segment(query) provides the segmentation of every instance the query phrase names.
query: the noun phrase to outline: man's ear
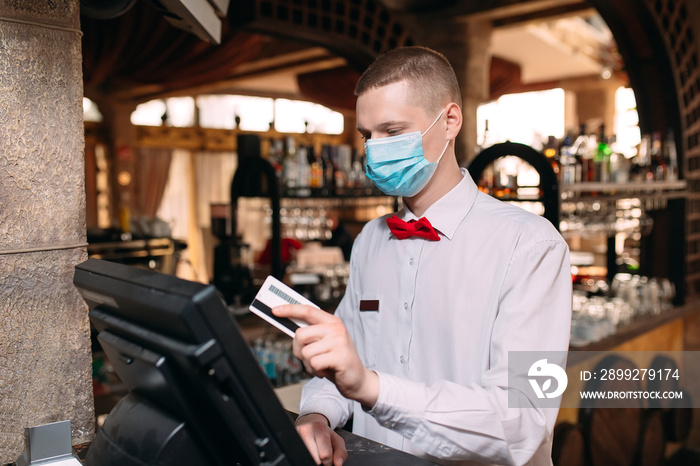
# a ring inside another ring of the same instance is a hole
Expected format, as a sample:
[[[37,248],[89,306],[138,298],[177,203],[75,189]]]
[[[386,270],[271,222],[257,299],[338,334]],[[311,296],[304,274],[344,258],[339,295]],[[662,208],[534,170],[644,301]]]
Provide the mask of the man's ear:
[[[456,138],[461,128],[463,120],[462,109],[455,103],[450,103],[446,108],[446,133],[447,139],[451,140]]]

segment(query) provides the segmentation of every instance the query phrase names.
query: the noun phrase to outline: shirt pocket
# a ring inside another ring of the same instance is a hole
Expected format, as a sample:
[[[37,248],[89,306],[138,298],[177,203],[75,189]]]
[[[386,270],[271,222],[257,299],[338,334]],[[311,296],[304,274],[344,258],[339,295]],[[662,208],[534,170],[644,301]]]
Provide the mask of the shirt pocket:
[[[363,362],[368,369],[376,368],[377,362],[381,317],[381,302],[374,296],[361,296],[356,311],[359,315],[358,322],[359,327],[355,333],[356,337],[356,347]]]

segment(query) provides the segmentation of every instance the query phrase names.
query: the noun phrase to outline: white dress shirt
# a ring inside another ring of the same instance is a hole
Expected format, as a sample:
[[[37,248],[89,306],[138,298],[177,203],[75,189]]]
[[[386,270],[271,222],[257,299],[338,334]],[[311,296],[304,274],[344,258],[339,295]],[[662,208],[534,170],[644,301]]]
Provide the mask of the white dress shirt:
[[[384,217],[369,222],[358,236],[353,247],[350,264],[350,277],[346,293],[336,312],[344,322],[365,365],[379,375],[380,391],[377,403],[367,412],[358,403],[344,399],[327,379],[312,379],[303,389],[299,414],[323,413],[334,427],[341,426],[353,415],[353,433],[443,464],[465,465],[474,463],[550,465],[551,461],[551,442],[558,409],[508,408],[508,351],[564,351],[568,350],[571,312],[571,279],[567,244],[548,220],[480,193],[467,171],[462,168],[463,180],[424,213],[440,235],[440,242],[411,237],[400,241],[390,233]],[[360,311],[360,301],[379,300],[378,311]],[[397,214],[405,220],[417,218],[407,207]]]

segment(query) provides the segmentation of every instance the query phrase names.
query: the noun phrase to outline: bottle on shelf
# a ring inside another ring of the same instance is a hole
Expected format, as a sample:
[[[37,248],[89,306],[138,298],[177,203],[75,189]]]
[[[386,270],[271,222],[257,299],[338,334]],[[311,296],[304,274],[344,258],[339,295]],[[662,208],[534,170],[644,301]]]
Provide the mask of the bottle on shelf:
[[[352,163],[352,167],[348,175],[347,180],[347,187],[352,188],[358,188],[363,187],[366,178],[362,162],[356,154]]]
[[[311,168],[309,163],[308,154],[308,148],[305,146],[300,146],[297,150],[298,183],[298,187],[306,188],[310,186]]]
[[[663,181],[666,177],[666,165],[662,148],[661,132],[655,131],[652,136],[651,153],[650,151],[651,161],[651,166],[647,176],[647,181]]]
[[[476,145],[476,152],[477,154],[494,144],[492,137],[489,131],[489,121],[487,118],[485,121],[485,125],[481,143]]]
[[[282,140],[274,139],[270,139],[268,159],[275,171],[279,184],[282,185],[284,178],[283,170],[284,160],[284,145]]]
[[[588,181],[588,175],[592,162],[589,151],[589,136],[586,132],[586,128],[585,124],[580,124],[579,134],[571,147],[571,154],[575,157],[576,163],[581,169],[576,174],[575,182],[581,182]]]
[[[557,141],[555,137],[550,135],[548,138],[544,153],[549,162],[557,177],[559,177],[560,169],[560,163],[559,156],[557,148]]]
[[[609,145],[611,150],[609,167],[610,167],[609,181],[616,183],[627,183],[629,180],[629,161],[619,149],[619,146],[617,142],[617,138],[615,134],[612,134]]]
[[[288,137],[285,141],[285,145],[283,167],[283,175],[284,183],[287,188],[295,188],[299,186],[299,171],[298,160],[296,152],[296,143],[293,137]]]
[[[328,189],[332,189],[334,185],[334,164],[332,163],[330,154],[331,152],[331,146],[327,145],[323,145],[321,152],[321,161],[323,173],[323,187]]]
[[[334,177],[335,177],[335,185],[336,189],[342,189],[347,187],[348,182],[348,178],[352,168],[352,149],[350,145],[341,145],[337,147],[337,159]]]
[[[519,188],[518,181],[518,172],[521,164],[520,159],[514,156],[506,156],[498,158],[494,163],[494,190],[493,194],[500,199],[509,199],[515,197]]]
[[[485,167],[481,175],[478,185],[478,189],[487,194],[492,195],[494,194],[495,183],[495,179],[494,164],[492,163]]]
[[[677,153],[673,129],[669,128],[664,143],[664,155],[667,162],[666,179],[669,181],[678,181],[678,166]]]
[[[576,158],[573,146],[571,135],[567,133],[567,134],[562,141],[559,151],[560,174],[560,180],[561,184],[572,184],[581,181],[581,168],[580,161]]]
[[[610,182],[610,166],[609,168],[611,151],[605,132],[605,125],[601,123],[594,155],[593,158],[595,174],[594,176],[594,180],[600,182]]]
[[[323,164],[320,154],[314,157],[313,154],[313,150],[311,147],[309,154],[309,158],[312,159],[312,163],[310,165],[310,187],[315,188],[323,188],[324,175]]]
[[[632,181],[641,182],[651,180],[653,176],[651,169],[651,138],[648,134],[644,134],[641,138],[637,154],[634,159],[633,164],[630,170],[630,180]]]
[[[598,142],[595,134],[592,133],[587,135],[586,141],[586,145],[584,149],[583,155],[585,162],[585,169],[582,174],[583,181],[591,182],[595,182],[597,179],[596,163],[595,158],[598,148]]]

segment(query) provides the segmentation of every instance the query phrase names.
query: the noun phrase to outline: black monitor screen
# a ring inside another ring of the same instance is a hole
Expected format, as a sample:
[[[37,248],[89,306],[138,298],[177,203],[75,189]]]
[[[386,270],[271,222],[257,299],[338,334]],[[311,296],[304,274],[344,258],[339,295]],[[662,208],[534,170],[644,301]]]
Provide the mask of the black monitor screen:
[[[94,259],[89,259],[75,267],[74,283],[90,308],[90,320],[99,333],[97,338],[111,364],[130,392],[113,409],[88,451],[86,464],[114,465],[173,464],[310,465],[314,463],[244,338],[214,287],[142,269]]]

